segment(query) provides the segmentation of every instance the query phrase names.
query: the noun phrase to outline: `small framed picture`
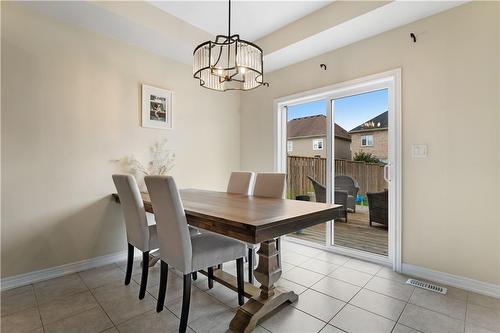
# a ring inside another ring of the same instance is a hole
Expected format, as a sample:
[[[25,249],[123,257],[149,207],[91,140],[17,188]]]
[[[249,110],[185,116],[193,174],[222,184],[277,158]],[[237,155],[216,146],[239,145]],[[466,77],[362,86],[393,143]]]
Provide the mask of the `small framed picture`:
[[[172,91],[167,90],[143,84],[142,87],[142,127],[162,129],[172,129]]]

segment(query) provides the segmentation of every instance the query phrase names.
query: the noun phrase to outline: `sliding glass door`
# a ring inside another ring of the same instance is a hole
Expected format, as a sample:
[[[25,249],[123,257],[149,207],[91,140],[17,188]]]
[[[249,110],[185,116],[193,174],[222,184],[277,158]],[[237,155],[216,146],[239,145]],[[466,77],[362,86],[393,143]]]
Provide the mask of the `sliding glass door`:
[[[333,221],[307,228],[289,235],[294,240],[324,246],[353,255],[384,261],[394,260],[394,250],[399,243],[395,227],[397,204],[395,177],[396,148],[398,143],[395,133],[395,79],[391,78],[344,85],[337,89],[317,91],[292,96],[289,100],[281,100],[278,106],[278,165],[277,169],[287,173],[287,199],[334,203],[341,205]]]
[[[327,164],[327,153],[329,146],[327,131],[328,126],[326,100],[322,99],[295,104],[286,106],[286,153],[287,185],[287,199],[327,202],[326,194]],[[296,232],[288,235],[296,239],[325,245],[327,230],[327,223],[323,223]]]
[[[334,133],[333,180],[334,202],[343,205],[341,216],[332,224],[333,230],[332,245],[352,249],[364,251],[383,256],[388,256],[388,236],[389,232],[388,215],[388,183],[384,176],[384,170],[388,162],[388,133],[389,129],[388,118],[388,89],[382,89],[343,97],[331,100],[333,113],[335,120]]]

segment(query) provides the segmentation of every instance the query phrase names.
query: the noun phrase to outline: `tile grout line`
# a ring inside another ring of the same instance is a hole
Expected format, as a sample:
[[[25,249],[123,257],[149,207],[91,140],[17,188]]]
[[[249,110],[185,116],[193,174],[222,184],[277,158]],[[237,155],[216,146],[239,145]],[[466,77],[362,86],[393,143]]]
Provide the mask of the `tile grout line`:
[[[322,276],[320,279],[310,286],[305,286],[290,280],[284,279],[305,288],[302,294],[310,290],[340,301],[344,302],[344,304],[335,314],[320,330],[320,331],[329,325],[333,326],[330,322],[334,318],[344,309],[347,304],[386,319],[393,321],[393,319],[387,318],[381,315],[362,308],[350,303],[363,289],[401,302],[403,300],[374,291],[366,288],[367,284],[375,278],[379,278],[399,284],[401,281],[377,275],[386,266],[375,264],[381,267],[374,273],[371,273],[347,266],[346,265],[351,259],[349,259],[342,264],[337,264],[312,257],[305,256],[309,259],[298,265],[293,264],[283,261],[292,267],[289,269],[300,268]],[[360,289],[346,302],[344,301],[314,289],[313,286],[328,277],[357,287]],[[352,284],[352,283],[329,276],[340,267],[344,267],[360,273],[369,274],[370,278],[361,286]],[[336,268],[327,274],[322,273],[300,266],[312,260],[317,260],[323,263],[337,266]],[[97,300],[93,291],[85,282],[78,272],[77,273],[78,277],[80,278],[87,289],[86,291],[69,293],[69,294],[63,296],[65,297],[79,294],[88,291],[96,302],[98,306],[102,309],[113,325],[114,328],[118,329],[98,300]],[[414,295],[416,288],[413,288],[409,299],[404,302],[405,304],[403,309],[399,315],[391,331],[395,331],[396,325],[408,326],[399,322],[403,314],[407,307],[410,302],[411,297]],[[201,288],[195,285],[194,287],[208,296],[216,302],[229,309],[233,310],[233,308]],[[42,325],[42,329],[45,333],[45,328],[41,317],[40,308],[34,285],[30,284],[36,300],[36,307],[39,312],[39,316]],[[464,324],[464,332],[468,312],[469,294],[467,292],[465,302],[466,304]],[[455,320],[460,320],[446,314],[421,306],[426,310],[441,314]],[[297,310],[325,323],[323,320],[305,311],[294,307]],[[83,311],[65,318],[55,321],[56,322],[72,317],[89,310]],[[147,289],[147,292],[152,298],[156,300],[155,296]],[[123,322],[124,323],[143,314],[140,314]],[[167,311],[168,311],[178,318],[171,310],[165,307]],[[118,265],[118,263],[114,263],[122,272],[123,270]],[[105,286],[112,283],[108,283],[98,287],[97,288]],[[191,326],[188,327],[194,331]],[[351,258],[356,260],[360,259]],[[265,327],[264,330],[268,331]],[[104,330],[112,328],[110,327]],[[149,310],[144,313],[151,311]],[[138,283],[134,280],[136,284]],[[415,304],[415,306],[420,306]]]
[[[396,321],[396,325],[394,325],[393,329],[390,331],[393,332],[397,324],[399,324],[399,322],[406,308],[409,303],[409,301],[413,295],[415,291],[415,287],[412,292],[412,293],[408,299],[405,303],[405,305],[403,309],[398,317]]]
[[[338,265],[338,267],[328,274],[326,276],[354,285],[352,283],[338,279],[329,275],[340,267],[344,267],[359,272],[372,275],[372,277],[375,277],[395,282],[401,282],[401,281],[378,275],[377,274],[385,267],[391,268],[390,267],[373,263],[360,259],[330,252],[324,250],[318,249],[320,251],[333,254],[334,255],[342,256],[349,259],[342,264],[338,264],[323,260],[310,257],[309,258],[327,263],[332,264]],[[377,272],[373,274],[354,268],[345,265],[351,260],[351,259],[369,263],[376,265],[381,266]],[[442,314],[449,317],[453,319],[460,320],[460,319],[453,317],[441,312],[421,306],[419,306],[425,309]],[[403,302],[403,300],[394,297],[389,295],[386,295],[370,289],[366,289],[368,290]],[[301,266],[303,263],[295,266],[309,271],[320,274],[324,274],[309,269]],[[308,255],[301,254],[293,250],[288,250],[300,255],[308,257]],[[470,292],[466,292],[466,303],[468,303],[468,297]],[[453,297],[450,298],[461,301],[460,299]],[[306,245],[299,244],[299,246],[304,246]],[[364,289],[366,285],[362,287]],[[410,302],[409,301],[404,301],[405,302]],[[458,288],[462,290],[464,289]],[[413,290],[412,293],[413,296]]]
[[[172,311],[167,307],[168,303],[166,303],[165,305],[164,303],[163,311],[167,311],[173,315],[173,316],[179,320],[181,319]],[[122,323],[123,324],[137,317],[142,315],[147,312],[151,311],[155,311],[156,313],[156,308],[149,310],[141,314],[139,314],[127,320]],[[158,299],[151,292],[151,291],[146,288],[146,293],[150,295],[157,303]],[[193,283],[192,286],[202,292],[204,292],[203,290]],[[196,331],[188,324],[189,329],[196,333]],[[183,296],[181,296],[172,300],[172,302],[176,301],[182,297]],[[115,325],[115,328],[120,332],[119,328]],[[168,273],[175,274],[175,273],[176,272],[172,271]],[[153,287],[160,284],[153,284],[155,285],[149,287]],[[132,278],[133,281],[137,283],[137,281],[136,281]],[[118,266],[118,262],[114,264]],[[167,297],[167,294],[164,296]],[[122,271],[124,271],[123,268]],[[168,288],[168,283],[167,286]]]
[[[311,286],[311,287],[306,287],[306,290],[301,293],[302,294],[310,290],[332,298],[333,298],[345,303],[344,304],[334,315],[326,324],[327,325],[323,326],[319,332],[323,329],[329,324],[335,327],[334,325],[330,324],[331,320],[332,320],[349,304],[352,306],[355,306],[349,303],[354,297],[355,297],[374,276],[374,275],[365,283],[363,287],[351,284],[351,285],[361,288],[346,302],[344,301],[316,290],[312,289],[312,287],[313,286],[326,278],[331,278],[336,279],[328,275],[324,275],[323,278],[318,281]],[[318,318],[313,315],[295,307],[293,308],[306,314],[323,322],[324,322],[322,319]],[[340,280],[338,281],[344,282],[350,284],[350,283]],[[339,265],[339,267],[343,266],[344,265]],[[338,267],[334,270],[338,269]],[[296,283],[299,285],[301,284]]]
[[[38,311],[40,322],[41,323],[43,332],[45,333],[45,326],[43,322],[39,305],[38,298],[36,294],[36,293],[35,289],[34,284],[30,284],[32,289],[35,300],[36,306],[37,311]]]
[[[466,305],[465,313],[464,324],[464,328],[463,332],[465,333],[466,329],[467,321],[468,303],[470,302],[468,302],[469,296],[469,292],[467,292],[466,297],[466,301],[465,299]]]
[[[352,283],[345,281],[337,279],[329,275],[340,267],[344,267],[353,270],[363,273],[372,275],[371,277],[351,299],[337,312],[335,316],[344,308],[346,304],[359,308],[363,310],[374,314],[380,316],[380,315],[362,308],[356,306],[350,303],[355,296],[362,290],[364,289],[377,294],[396,300],[400,302],[404,302],[405,306],[399,315],[392,329],[393,331],[398,323],[400,325],[399,321],[402,315],[408,304],[411,304],[410,299],[415,291],[414,287],[410,296],[407,300],[402,300],[398,298],[388,295],[366,288],[367,284],[376,277],[382,279],[394,282],[395,283],[401,283],[401,281],[382,276],[376,275],[383,269],[383,265],[373,274],[354,268],[345,265],[350,261],[350,259],[342,264],[331,263],[331,262],[319,259],[311,258],[310,259],[318,260],[325,263],[338,265],[338,267],[328,274],[319,273],[308,268],[300,266],[308,261],[295,266],[316,273],[324,275],[321,282],[326,276],[352,285]],[[319,281],[309,287],[304,286],[299,283],[293,282],[298,285],[306,288],[303,293],[307,292],[308,290],[312,290],[319,293],[329,297],[336,298],[313,289],[313,286],[319,282]],[[430,309],[423,307],[423,308],[446,316],[453,319],[458,320],[457,318],[451,317],[441,312]],[[316,317],[304,311],[298,310],[311,316],[315,318]],[[382,316],[381,317],[389,320],[394,321],[393,319]],[[297,253],[296,251],[290,250],[292,252]],[[404,327],[406,325],[400,324]],[[466,301],[467,305],[469,303]],[[358,259],[352,258],[358,260]],[[465,329],[465,323],[464,326]]]
[[[441,315],[449,318],[455,320],[466,322],[466,318],[468,303],[469,302],[465,301],[466,309],[465,317],[463,320],[455,317],[450,316],[450,315],[440,311],[433,309],[429,308],[425,306],[413,303],[410,302],[411,298],[411,296],[413,296],[415,290],[417,290],[417,287],[414,287],[414,292],[413,290],[412,294],[408,300],[407,303],[412,305]],[[445,297],[449,297],[454,300],[457,301],[463,301],[461,300],[453,297],[441,295],[438,296]]]
[[[95,296],[95,295],[92,290],[87,284],[78,272],[78,275],[79,277],[87,288],[90,293],[95,301],[101,309],[106,315],[110,321],[113,326],[113,328],[114,326],[119,333],[119,330],[117,326],[106,311],[105,310],[101,304]]]
[[[371,281],[382,268],[380,268],[376,273],[372,275],[372,276],[360,289],[356,294],[352,296],[350,300],[346,303],[346,305],[349,304],[349,305],[378,316],[382,318],[384,318],[388,320],[392,321],[394,320],[385,317],[373,312],[362,308],[351,303],[350,303],[361,291],[365,289],[366,285]],[[394,324],[392,330],[391,328],[391,333],[392,331],[396,325],[397,324],[397,320]],[[367,289],[365,290],[370,290],[368,289]]]

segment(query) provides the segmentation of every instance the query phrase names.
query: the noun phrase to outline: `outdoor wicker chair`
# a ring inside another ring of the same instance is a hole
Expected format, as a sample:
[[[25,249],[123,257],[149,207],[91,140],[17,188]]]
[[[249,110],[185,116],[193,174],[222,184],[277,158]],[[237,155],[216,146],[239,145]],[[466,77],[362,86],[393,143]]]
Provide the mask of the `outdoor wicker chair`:
[[[368,202],[369,208],[369,221],[371,227],[373,222],[378,223],[383,225],[388,226],[388,191],[383,191],[381,192],[371,193],[367,193]]]
[[[335,219],[342,218],[347,222],[347,208],[348,192],[346,191],[336,190],[334,194],[335,203],[343,206],[336,210]],[[308,179],[312,182],[316,198],[316,202],[326,203],[326,187],[321,184],[314,179],[308,175]]]
[[[359,190],[359,186],[357,181],[352,178],[348,176],[342,175],[344,176],[335,176],[334,181],[335,190],[348,191],[347,208],[351,210],[355,213],[356,211],[356,198]]]

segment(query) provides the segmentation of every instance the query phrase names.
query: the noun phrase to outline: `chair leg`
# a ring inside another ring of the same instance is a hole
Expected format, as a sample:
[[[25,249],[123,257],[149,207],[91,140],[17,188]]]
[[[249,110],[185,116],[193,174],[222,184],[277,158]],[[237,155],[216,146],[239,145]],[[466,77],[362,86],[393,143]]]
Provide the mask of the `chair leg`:
[[[184,276],[183,287],[183,299],[182,304],[181,317],[179,329],[179,333],[185,333],[187,328],[188,319],[190,306],[191,286],[191,274],[185,274]]]
[[[241,307],[244,303],[244,283],[243,262],[243,258],[239,258],[236,260],[237,270],[237,280],[238,298],[238,302]]]
[[[147,252],[143,252],[142,271],[140,288],[139,295],[139,299],[143,299],[145,296],[146,289],[148,277],[149,265],[149,251],[145,251]]]
[[[252,284],[253,284],[254,278],[253,274],[254,262],[254,251],[253,249],[249,247],[248,250],[248,282]]]
[[[134,246],[129,243],[128,244],[127,264],[126,270],[125,283],[125,285],[129,285],[131,278],[133,266],[134,254]]]
[[[160,281],[159,288],[157,305],[156,310],[159,314],[163,309],[166,293],[167,288],[168,272],[168,264],[163,261],[161,261],[160,276]]]
[[[192,274],[192,278],[195,282],[197,279],[197,272],[193,272]]]
[[[208,288],[211,289],[213,288],[213,267],[208,267]]]

